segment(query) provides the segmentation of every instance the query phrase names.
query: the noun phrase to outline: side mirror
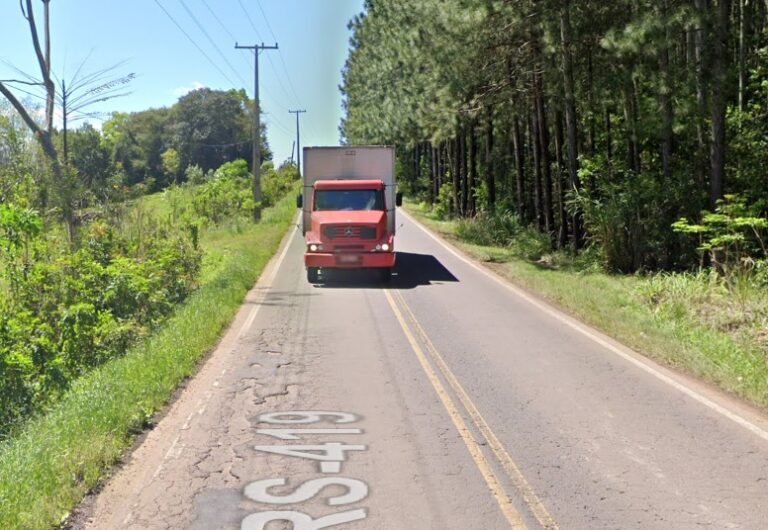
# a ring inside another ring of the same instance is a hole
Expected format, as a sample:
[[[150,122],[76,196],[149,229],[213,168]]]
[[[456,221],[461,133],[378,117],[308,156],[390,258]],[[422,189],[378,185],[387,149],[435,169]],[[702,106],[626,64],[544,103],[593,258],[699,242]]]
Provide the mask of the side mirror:
[[[302,208],[303,206],[303,196],[302,194],[298,194],[296,198],[296,207],[298,208]]]
[[[397,192],[396,195],[396,206],[402,206],[403,198],[403,193],[401,192]]]

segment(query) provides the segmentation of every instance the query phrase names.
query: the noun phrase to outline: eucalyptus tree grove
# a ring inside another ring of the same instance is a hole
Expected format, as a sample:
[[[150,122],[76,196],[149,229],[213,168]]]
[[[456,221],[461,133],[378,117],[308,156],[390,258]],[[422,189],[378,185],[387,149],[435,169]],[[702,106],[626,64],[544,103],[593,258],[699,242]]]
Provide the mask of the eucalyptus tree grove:
[[[607,266],[617,270],[687,266],[692,248],[670,225],[681,217],[695,217],[704,208],[714,208],[725,194],[740,194],[752,205],[768,204],[768,115],[768,3],[764,0],[619,0],[610,2],[555,0],[367,0],[364,12],[349,23],[353,33],[342,86],[346,115],[341,126],[342,138],[351,143],[391,143],[397,145],[405,177],[424,200],[447,202],[453,216],[470,216],[480,212],[513,211],[522,224],[534,225],[550,236],[554,247],[580,248],[586,238],[609,250]]]

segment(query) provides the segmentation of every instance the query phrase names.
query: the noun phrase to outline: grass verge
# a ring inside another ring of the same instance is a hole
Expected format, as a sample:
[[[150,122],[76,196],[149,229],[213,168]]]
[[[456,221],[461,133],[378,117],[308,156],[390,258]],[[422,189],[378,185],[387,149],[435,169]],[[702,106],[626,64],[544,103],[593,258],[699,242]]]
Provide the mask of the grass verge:
[[[232,319],[247,292],[277,248],[295,213],[294,197],[290,194],[273,208],[264,211],[263,220],[257,225],[244,225],[207,232],[201,242],[207,251],[201,286],[156,333],[132,349],[123,357],[108,363],[75,382],[62,401],[49,413],[31,422],[19,435],[0,446],[0,529],[48,529],[60,525],[88,491],[96,485],[105,469],[117,462],[136,434],[148,426],[152,417],[165,403],[182,380],[195,372],[199,361],[215,344]]]
[[[549,260],[526,259],[519,248],[475,245],[459,239],[456,222],[439,220],[411,202],[404,207],[410,214],[470,256],[480,261],[500,275],[559,307],[569,314],[612,337],[631,348],[666,365],[709,382],[764,409],[768,409],[768,350],[765,343],[755,339],[756,333],[730,330],[699,317],[704,313],[720,313],[733,311],[730,305],[709,306],[705,312],[691,295],[692,287],[688,287],[686,295],[670,296],[670,285],[690,282],[691,275],[620,276],[600,272],[596,267],[548,266]],[[660,290],[665,291],[664,302],[655,302]],[[765,293],[757,293],[756,298],[763,300]],[[764,320],[756,319],[757,325]]]

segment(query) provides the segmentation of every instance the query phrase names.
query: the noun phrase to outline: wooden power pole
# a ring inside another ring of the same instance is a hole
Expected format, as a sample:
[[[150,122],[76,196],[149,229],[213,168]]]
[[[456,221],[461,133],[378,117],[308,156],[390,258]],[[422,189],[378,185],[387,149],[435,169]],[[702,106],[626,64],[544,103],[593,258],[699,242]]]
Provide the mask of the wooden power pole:
[[[296,137],[297,159],[297,167],[300,176],[302,174],[301,169],[301,151],[300,136],[299,115],[302,113],[306,113],[306,110],[289,110],[289,114],[290,113],[296,114]]]
[[[260,177],[260,166],[261,162],[260,143],[260,114],[259,91],[259,51],[269,49],[278,49],[277,43],[273,46],[258,45],[248,46],[240,46],[237,42],[234,48],[252,50],[254,55],[255,60],[254,71],[254,98],[253,121],[253,160],[252,164],[253,182],[253,194],[255,203],[253,215],[254,221],[258,222],[261,217],[261,203],[262,199]]]

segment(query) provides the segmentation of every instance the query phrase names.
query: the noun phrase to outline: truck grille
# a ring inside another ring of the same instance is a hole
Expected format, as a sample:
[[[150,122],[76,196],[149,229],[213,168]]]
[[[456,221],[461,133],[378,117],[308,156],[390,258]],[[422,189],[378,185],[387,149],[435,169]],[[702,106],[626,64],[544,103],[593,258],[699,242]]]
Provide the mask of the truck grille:
[[[376,228],[372,227],[348,225],[331,225],[333,226],[328,226],[323,229],[323,234],[328,240],[347,239],[355,239],[372,240],[376,239]]]

